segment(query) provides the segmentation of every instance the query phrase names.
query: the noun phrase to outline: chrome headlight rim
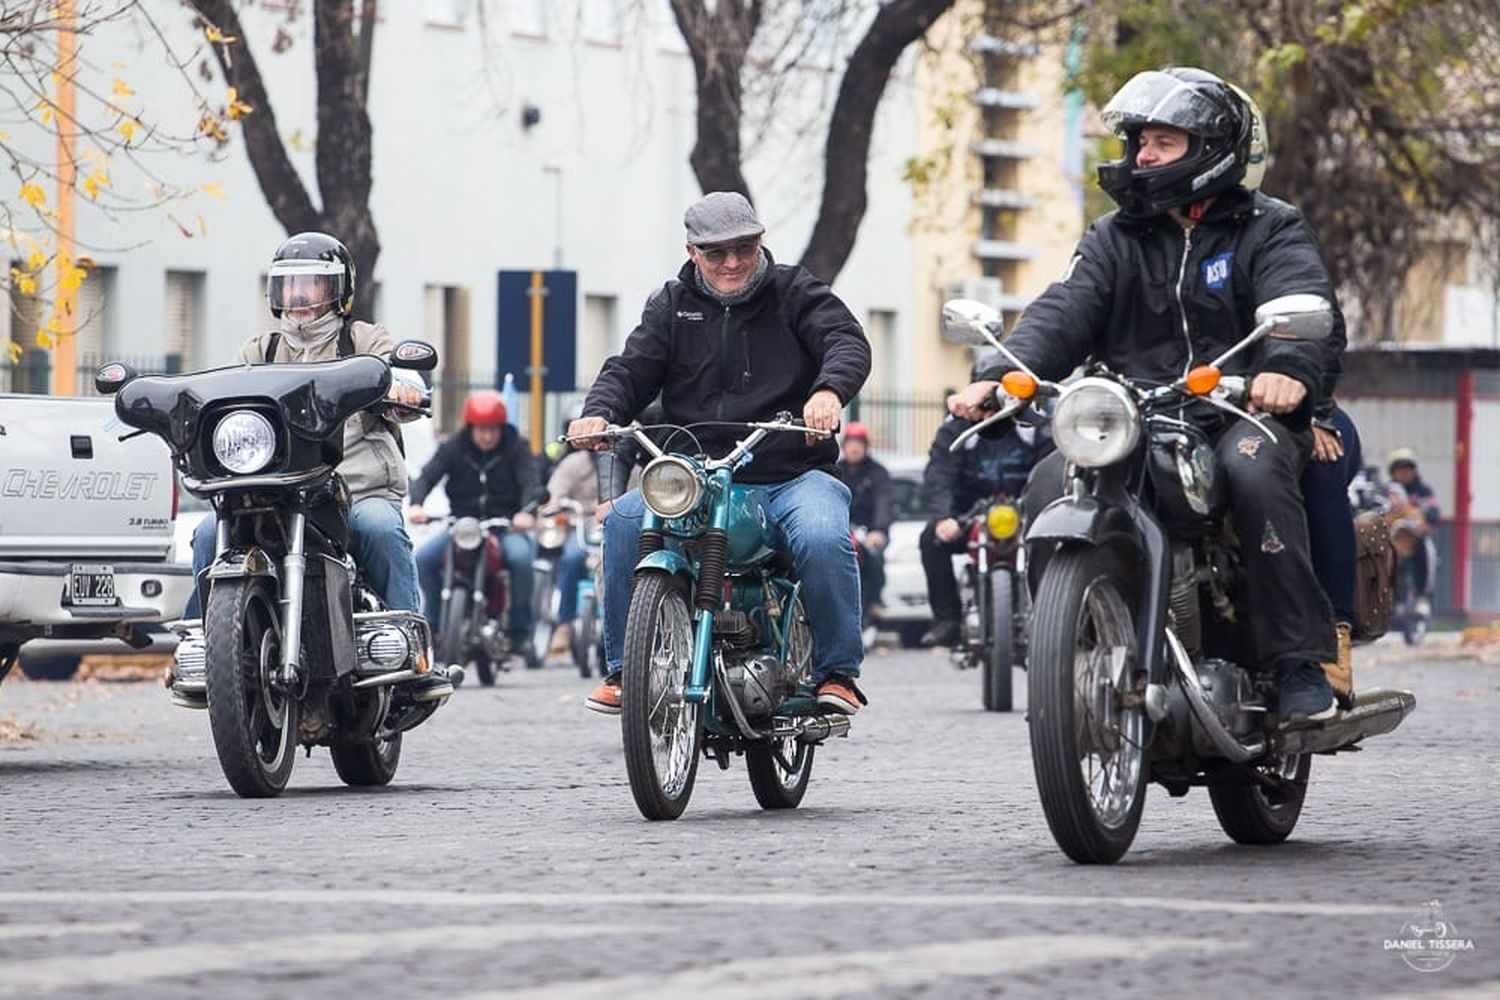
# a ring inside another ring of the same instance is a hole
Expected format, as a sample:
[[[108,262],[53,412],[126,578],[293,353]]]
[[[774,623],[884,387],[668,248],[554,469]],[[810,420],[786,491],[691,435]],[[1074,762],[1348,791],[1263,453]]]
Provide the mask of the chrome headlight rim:
[[[1055,447],[1073,464],[1085,468],[1098,468],[1115,464],[1130,454],[1138,444],[1142,433],[1139,409],[1127,388],[1110,378],[1086,377],[1068,386],[1058,400],[1053,413],[1052,426]],[[1100,407],[1117,407],[1118,421],[1105,436],[1085,437],[1078,426],[1083,418],[1097,415]],[[1083,409],[1091,405],[1096,408],[1091,411]]]
[[[211,439],[211,450],[216,461],[231,474],[246,475],[260,472],[267,468],[275,458],[277,442],[275,428],[265,415],[253,409],[235,409],[224,414],[215,424]],[[238,436],[238,440],[232,441],[227,438],[232,434]]]
[[[640,486],[642,500],[650,511],[660,518],[673,519],[681,517],[695,510],[703,496],[704,484],[698,469],[687,459],[674,455],[663,455],[649,462],[642,474]],[[686,477],[692,488],[685,494],[685,499],[676,503],[666,503],[659,493],[653,496],[655,484],[664,476],[673,475],[674,471]]]
[[[455,547],[463,551],[473,551],[480,547],[484,539],[484,532],[480,525],[479,519],[472,517],[459,517],[449,527],[450,538]]]

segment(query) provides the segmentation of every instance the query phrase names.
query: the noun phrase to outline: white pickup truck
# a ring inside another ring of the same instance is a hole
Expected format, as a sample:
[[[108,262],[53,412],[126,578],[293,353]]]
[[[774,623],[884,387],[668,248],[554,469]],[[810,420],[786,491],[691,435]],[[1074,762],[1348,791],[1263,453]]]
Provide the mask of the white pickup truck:
[[[174,562],[173,524],[177,505],[176,482],[168,451],[160,439],[146,434],[122,441],[121,435],[129,431],[115,416],[112,399],[0,394],[0,680],[15,663],[20,646],[33,640],[68,640],[50,645],[75,657],[104,638],[118,639],[135,648],[151,644],[149,626],[179,617],[193,583],[189,561]]]

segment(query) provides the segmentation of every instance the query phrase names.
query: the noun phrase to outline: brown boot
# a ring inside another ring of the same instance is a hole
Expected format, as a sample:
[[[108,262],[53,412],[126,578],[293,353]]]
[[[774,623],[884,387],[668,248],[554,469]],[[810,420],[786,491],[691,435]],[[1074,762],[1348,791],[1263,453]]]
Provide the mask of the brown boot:
[[[1340,622],[1336,624],[1337,646],[1337,662],[1323,663],[1321,666],[1333,690],[1339,707],[1346,711],[1351,710],[1354,706],[1351,627],[1348,623]]]

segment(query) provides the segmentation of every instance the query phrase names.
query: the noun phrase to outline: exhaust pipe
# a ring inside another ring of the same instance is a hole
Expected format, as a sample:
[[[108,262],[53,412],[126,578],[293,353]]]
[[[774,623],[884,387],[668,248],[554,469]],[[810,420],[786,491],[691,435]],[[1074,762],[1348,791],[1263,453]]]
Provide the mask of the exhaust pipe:
[[[1208,702],[1198,680],[1190,657],[1175,633],[1169,627],[1164,633],[1178,677],[1180,687],[1183,691],[1194,722],[1209,739],[1221,756],[1235,763],[1244,763],[1264,755],[1267,742],[1258,735],[1243,743],[1236,739],[1221,722],[1217,713]]]
[[[1357,694],[1354,708],[1327,721],[1306,728],[1281,731],[1273,736],[1271,746],[1273,752],[1284,754],[1320,753],[1348,749],[1365,739],[1393,731],[1416,709],[1415,695],[1409,691],[1374,689]]]

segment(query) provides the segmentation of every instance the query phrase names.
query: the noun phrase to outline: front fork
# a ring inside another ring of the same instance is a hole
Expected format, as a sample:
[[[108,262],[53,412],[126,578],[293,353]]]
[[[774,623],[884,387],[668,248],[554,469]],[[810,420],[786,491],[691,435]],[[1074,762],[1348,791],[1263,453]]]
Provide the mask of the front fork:
[[[302,511],[292,513],[288,527],[288,551],[283,560],[283,573],[281,682],[289,688],[295,684],[299,671],[300,639],[304,602],[304,586],[306,565],[304,544],[306,517]]]

